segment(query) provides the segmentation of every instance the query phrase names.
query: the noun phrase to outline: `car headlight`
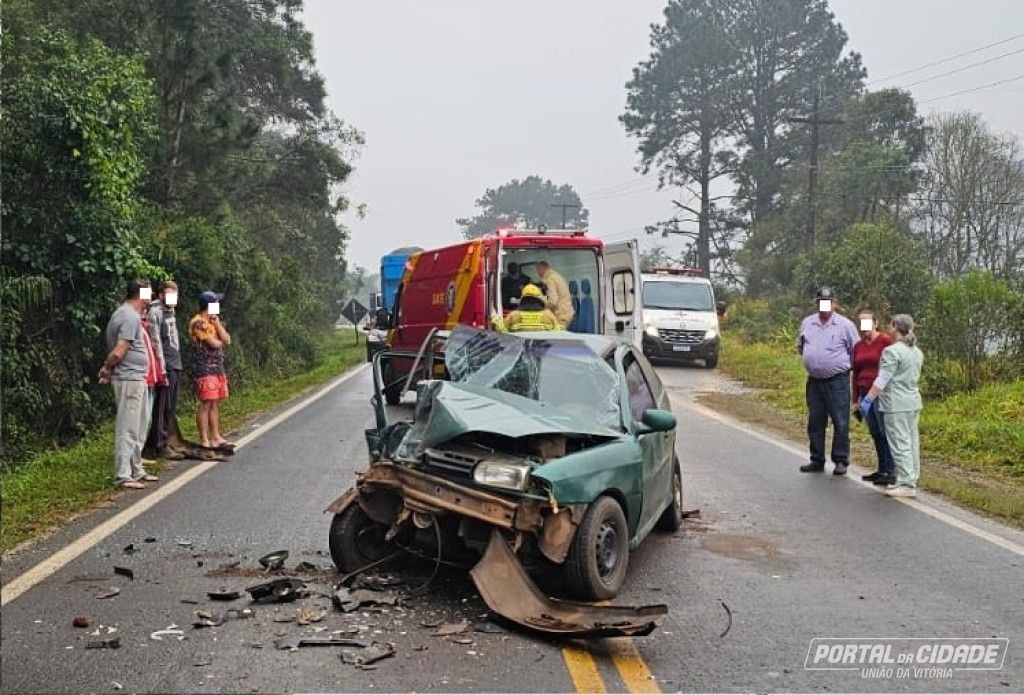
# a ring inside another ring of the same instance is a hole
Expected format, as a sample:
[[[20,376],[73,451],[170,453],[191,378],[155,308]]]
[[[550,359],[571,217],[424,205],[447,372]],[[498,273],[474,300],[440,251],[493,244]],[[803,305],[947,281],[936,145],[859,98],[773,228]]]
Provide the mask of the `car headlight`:
[[[659,331],[655,326],[651,325],[647,325],[645,328],[645,332],[648,336],[655,337],[655,338],[659,337]]]
[[[531,467],[525,464],[519,465],[506,463],[486,462],[479,463],[474,469],[473,478],[475,482],[484,485],[509,489],[525,490],[528,482]]]
[[[711,340],[717,337],[718,333],[715,329],[710,329],[705,332],[705,340]]]

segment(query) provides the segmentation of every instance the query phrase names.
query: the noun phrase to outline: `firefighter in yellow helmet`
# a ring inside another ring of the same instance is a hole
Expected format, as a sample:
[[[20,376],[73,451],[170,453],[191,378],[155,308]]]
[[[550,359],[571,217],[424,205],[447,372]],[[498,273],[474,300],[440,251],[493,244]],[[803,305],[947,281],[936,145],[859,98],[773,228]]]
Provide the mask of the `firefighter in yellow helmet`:
[[[563,326],[549,309],[545,308],[544,296],[540,288],[533,284],[528,284],[523,288],[517,309],[511,312],[504,318],[498,314],[494,314],[491,319],[491,323],[496,330],[503,332],[544,331],[553,330],[564,330]]]

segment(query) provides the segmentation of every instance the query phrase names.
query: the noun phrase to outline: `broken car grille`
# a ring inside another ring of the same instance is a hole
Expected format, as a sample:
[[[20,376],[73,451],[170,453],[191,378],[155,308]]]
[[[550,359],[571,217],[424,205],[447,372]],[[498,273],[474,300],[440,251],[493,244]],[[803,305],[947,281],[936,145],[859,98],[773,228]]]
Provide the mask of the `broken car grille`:
[[[425,452],[425,469],[429,472],[449,478],[461,480],[471,480],[474,466],[479,462],[480,458],[463,455],[449,451],[428,448]]]
[[[672,344],[696,344],[700,343],[704,340],[705,330],[700,330],[663,329],[659,329],[659,335],[663,341]]]

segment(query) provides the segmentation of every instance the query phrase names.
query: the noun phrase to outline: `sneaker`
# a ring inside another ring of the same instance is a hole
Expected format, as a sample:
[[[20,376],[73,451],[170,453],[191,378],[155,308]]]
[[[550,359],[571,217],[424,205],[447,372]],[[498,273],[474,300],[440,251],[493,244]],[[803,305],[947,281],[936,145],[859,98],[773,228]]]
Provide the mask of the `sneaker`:
[[[142,482],[131,480],[126,480],[119,483],[118,482],[118,486],[125,489],[145,489],[146,485]]]
[[[873,485],[880,486],[895,486],[896,481],[894,477],[884,476],[880,476],[872,481]]]
[[[165,460],[181,460],[185,458],[184,454],[169,448],[165,448],[158,453],[158,457]]]
[[[820,472],[824,470],[824,464],[819,464],[810,463],[800,466],[799,470],[802,472]]]
[[[881,478],[881,474],[877,471],[866,475],[862,475],[861,478],[863,481],[874,482]]]
[[[884,494],[891,497],[908,498],[917,498],[916,489],[908,486],[895,486],[892,488],[887,488]]]
[[[844,463],[836,463],[834,467],[833,474],[837,476],[841,476],[846,474],[847,470],[848,464]]]

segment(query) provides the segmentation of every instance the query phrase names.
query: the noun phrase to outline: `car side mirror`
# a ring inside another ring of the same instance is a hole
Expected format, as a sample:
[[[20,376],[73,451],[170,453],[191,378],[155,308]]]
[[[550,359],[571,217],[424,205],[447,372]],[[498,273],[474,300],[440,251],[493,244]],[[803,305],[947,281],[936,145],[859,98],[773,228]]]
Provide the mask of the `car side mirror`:
[[[724,315],[726,311],[727,307],[727,303],[724,301],[716,301],[716,311],[719,316]]]
[[[643,415],[642,422],[650,432],[664,432],[673,430],[677,425],[677,420],[674,414],[668,410],[656,409],[647,409]]]

